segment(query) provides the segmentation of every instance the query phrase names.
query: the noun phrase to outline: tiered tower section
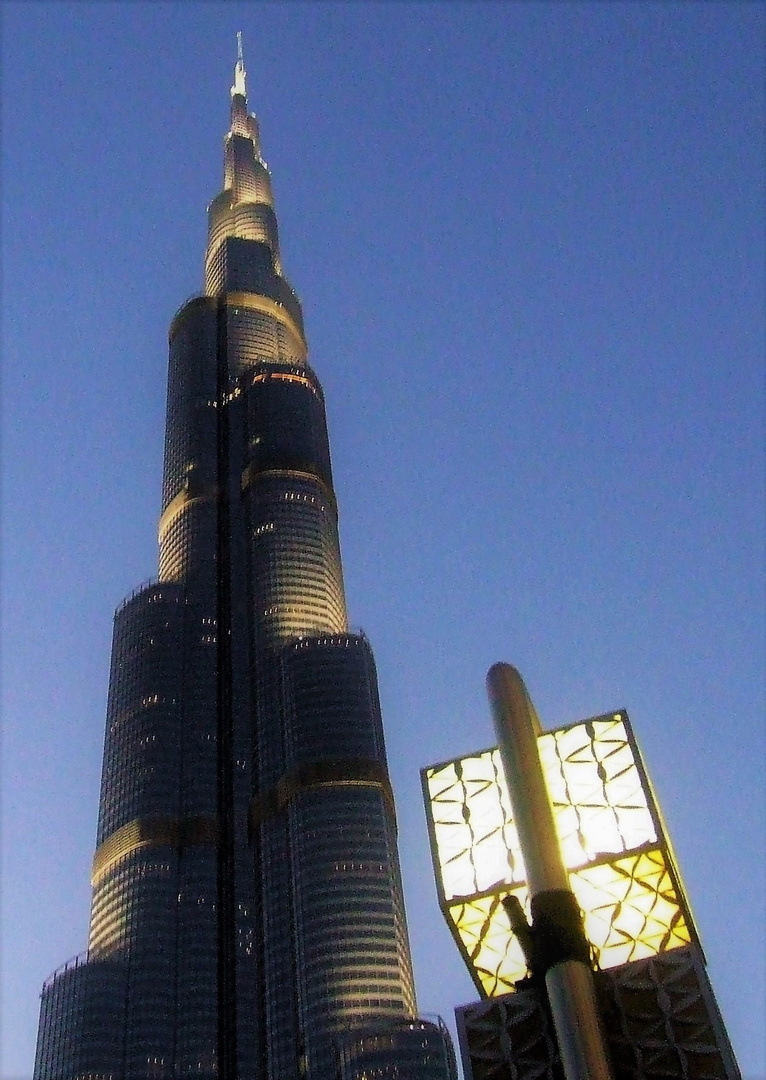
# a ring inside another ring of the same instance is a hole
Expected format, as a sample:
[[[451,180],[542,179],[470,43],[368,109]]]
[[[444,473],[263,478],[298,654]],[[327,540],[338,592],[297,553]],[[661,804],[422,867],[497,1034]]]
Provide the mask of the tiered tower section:
[[[158,581],[133,594],[116,613],[88,952],[52,977],[44,987],[35,1080],[170,1078],[279,1080],[332,1078],[351,1034],[414,1017],[415,1002],[398,862],[394,808],[387,770],[373,656],[365,638],[348,630],[323,392],[309,364],[300,303],[283,275],[270,174],[261,154],[257,121],[248,113],[241,42],[231,94],[231,124],[225,139],[224,189],[210,204],[204,293],[185,304],[172,321]]]

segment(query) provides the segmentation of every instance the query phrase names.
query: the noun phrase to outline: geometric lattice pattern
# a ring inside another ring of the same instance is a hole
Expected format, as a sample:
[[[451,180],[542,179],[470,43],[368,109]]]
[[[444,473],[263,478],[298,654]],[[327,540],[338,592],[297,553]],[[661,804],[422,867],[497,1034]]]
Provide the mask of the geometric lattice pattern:
[[[698,945],[689,945],[596,973],[596,985],[608,1049],[616,1080],[742,1080],[706,974],[701,951]],[[563,1075],[544,991],[527,986],[516,993],[456,1009],[465,1080],[562,1080]]]
[[[540,758],[554,810],[556,825],[565,865],[570,869],[586,864],[601,854],[629,850],[658,839],[658,831],[650,810],[651,792],[644,787],[636,748],[629,736],[627,717],[619,713],[606,718],[598,718],[543,734],[537,739]]]
[[[598,965],[604,969],[691,943],[690,930],[662,849],[654,848],[617,859],[581,868],[570,874],[571,887],[583,912],[586,935],[595,951]]]
[[[586,933],[599,967],[606,968],[678,948],[697,940],[690,912],[651,788],[625,712],[618,712],[547,732],[537,738],[541,764],[551,799],[558,838],[572,889],[583,912]],[[529,915],[529,902],[524,865],[498,749],[489,749],[470,756],[424,769],[422,777],[440,905],[482,997],[491,997],[511,991],[528,972],[521,948],[512,931],[500,899],[514,892]]]
[[[550,1012],[544,995],[531,988],[455,1009],[465,1080],[535,1080],[564,1080]]]
[[[446,912],[447,921],[456,937],[459,948],[482,997],[492,997],[511,992],[517,982],[527,975],[527,967],[520,944],[511,930],[507,915],[501,903],[501,897],[511,892],[516,894],[529,915],[528,904],[528,891],[525,885],[511,891],[504,887],[485,895],[466,899],[449,905]]]

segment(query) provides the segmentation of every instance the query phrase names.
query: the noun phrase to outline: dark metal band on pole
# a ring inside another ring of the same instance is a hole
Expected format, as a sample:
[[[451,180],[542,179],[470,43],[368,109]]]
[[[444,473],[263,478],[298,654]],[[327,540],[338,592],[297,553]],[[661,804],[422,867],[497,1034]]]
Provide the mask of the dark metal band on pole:
[[[531,894],[533,953],[539,960],[539,970],[532,973],[544,979],[566,1080],[612,1080],[612,1072],[606,1056],[587,945],[579,913],[562,860],[550,801],[539,757],[537,741],[541,726],[520,674],[510,665],[498,662],[488,672],[487,685],[502,761]]]

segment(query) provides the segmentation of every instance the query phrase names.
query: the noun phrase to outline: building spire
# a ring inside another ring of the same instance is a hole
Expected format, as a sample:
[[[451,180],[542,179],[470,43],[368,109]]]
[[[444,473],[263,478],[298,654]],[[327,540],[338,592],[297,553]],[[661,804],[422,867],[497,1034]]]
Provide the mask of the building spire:
[[[243,56],[242,35],[242,31],[237,31],[237,60],[234,71],[234,83],[231,89],[231,96],[240,95],[246,98],[246,75]]]

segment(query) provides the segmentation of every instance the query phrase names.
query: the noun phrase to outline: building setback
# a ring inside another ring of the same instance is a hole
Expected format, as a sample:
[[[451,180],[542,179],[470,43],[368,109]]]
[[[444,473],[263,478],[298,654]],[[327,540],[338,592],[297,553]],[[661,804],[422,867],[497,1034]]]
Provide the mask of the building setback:
[[[224,141],[224,190],[210,203],[204,293],[186,302],[171,322],[158,580],[129,596],[115,616],[88,951],[56,972],[43,988],[34,1080],[171,1078],[273,1080],[361,1077],[374,1061],[375,1077],[453,1077],[454,1058],[444,1026],[415,1019],[416,1006],[397,852],[394,804],[388,775],[373,656],[366,637],[348,630],[323,392],[308,360],[301,305],[283,274],[270,174],[261,156],[257,119],[248,113],[241,42],[231,94],[231,124]]]

